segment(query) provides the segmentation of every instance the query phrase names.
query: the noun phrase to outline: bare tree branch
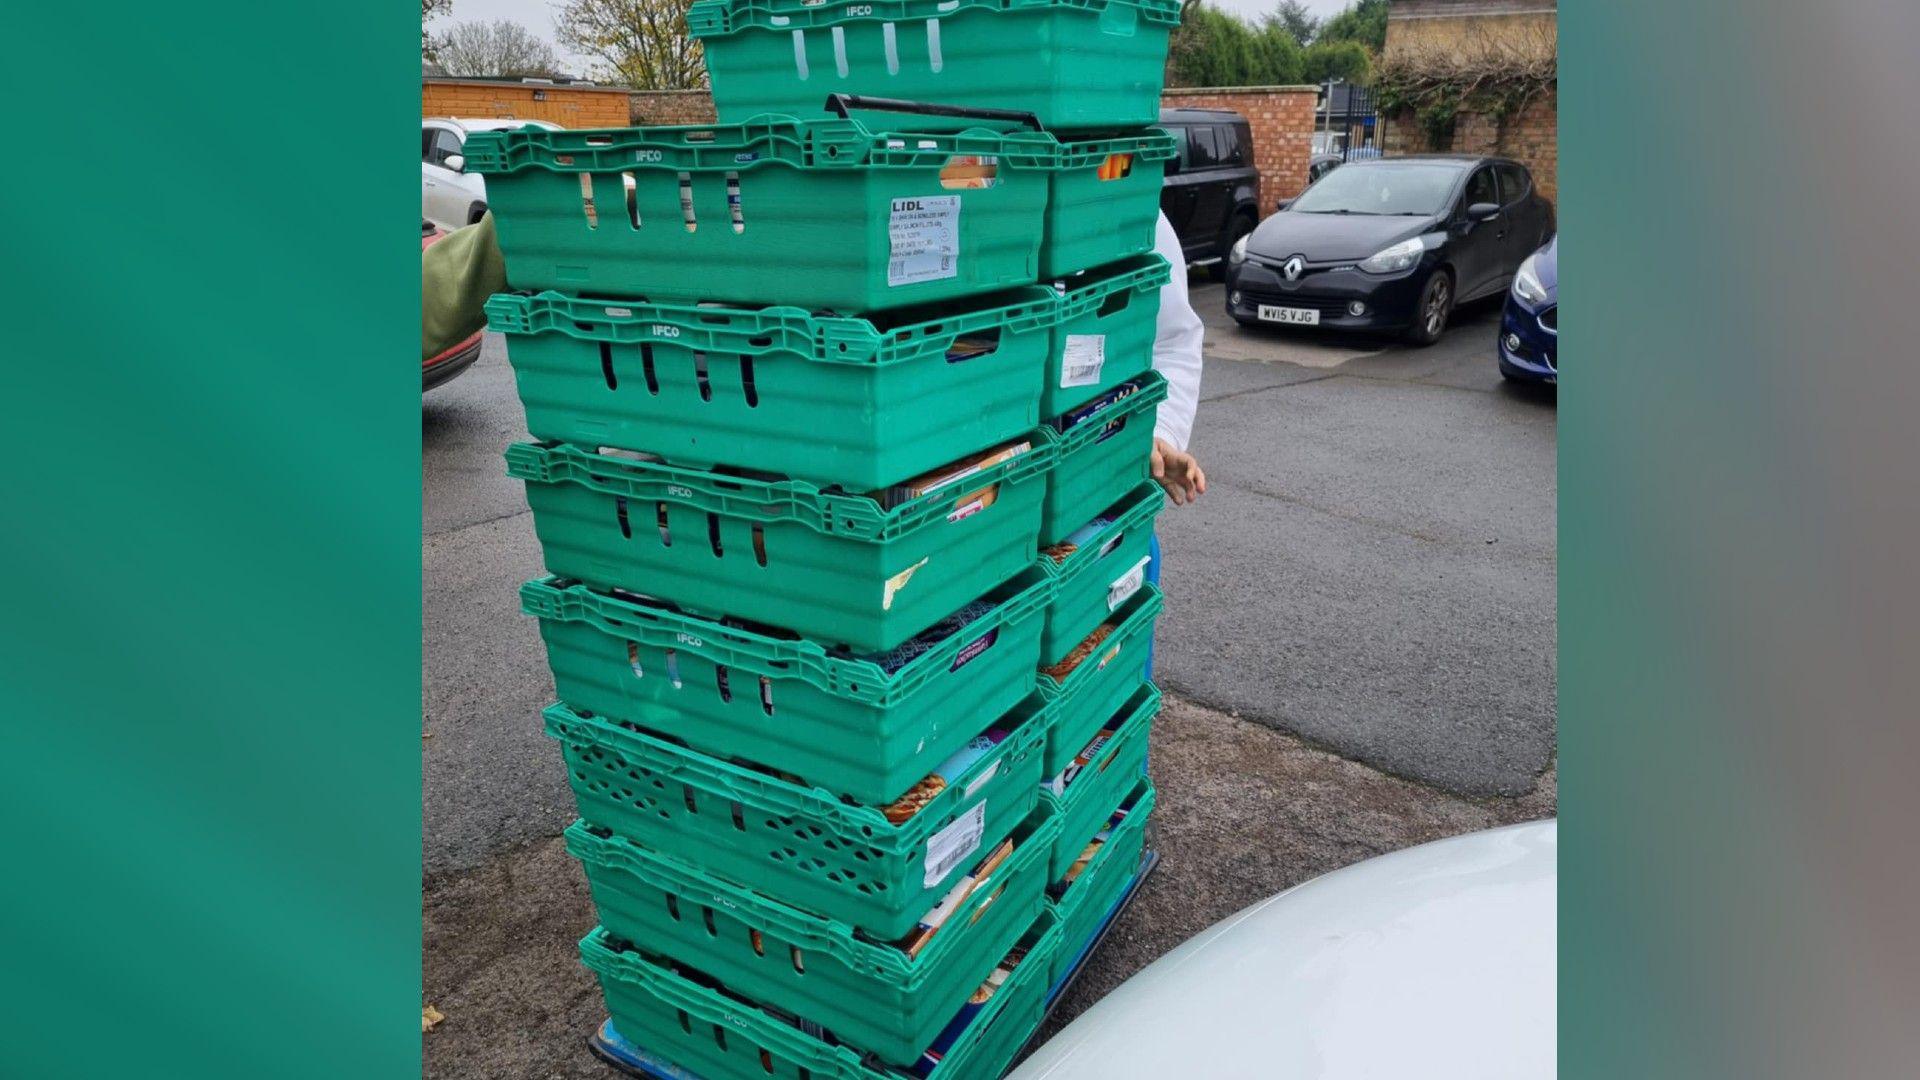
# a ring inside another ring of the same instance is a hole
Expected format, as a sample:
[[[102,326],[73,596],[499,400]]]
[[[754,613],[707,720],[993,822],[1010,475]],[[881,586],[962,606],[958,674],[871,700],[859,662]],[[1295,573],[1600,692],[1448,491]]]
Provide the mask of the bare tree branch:
[[[573,50],[597,58],[605,68],[595,74],[638,89],[679,89],[705,86],[706,78],[700,44],[686,34],[685,16],[692,0],[569,0],[555,11],[558,40]]]
[[[490,23],[472,22],[457,24],[434,39],[435,58],[447,74],[460,77],[549,76],[559,74],[559,64],[550,45],[519,24],[505,19]]]

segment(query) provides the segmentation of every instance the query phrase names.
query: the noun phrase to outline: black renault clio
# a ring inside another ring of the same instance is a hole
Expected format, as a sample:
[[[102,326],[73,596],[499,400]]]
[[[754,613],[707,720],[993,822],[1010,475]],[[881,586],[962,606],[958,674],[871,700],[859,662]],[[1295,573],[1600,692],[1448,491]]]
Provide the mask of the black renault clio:
[[[1302,325],[1354,330],[1404,332],[1417,344],[1437,341],[1456,302],[1498,294],[1507,287],[1519,265],[1555,232],[1553,206],[1536,191],[1529,172],[1515,161],[1484,157],[1418,156],[1352,161],[1328,173],[1233,248],[1228,258],[1227,311],[1241,324]]]

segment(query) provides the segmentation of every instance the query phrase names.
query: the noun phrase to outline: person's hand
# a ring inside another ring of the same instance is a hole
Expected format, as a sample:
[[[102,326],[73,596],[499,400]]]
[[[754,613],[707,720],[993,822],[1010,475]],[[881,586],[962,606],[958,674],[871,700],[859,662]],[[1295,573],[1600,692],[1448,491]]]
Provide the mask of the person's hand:
[[[1206,477],[1197,460],[1190,453],[1177,449],[1165,440],[1155,437],[1150,462],[1151,477],[1162,486],[1176,506],[1194,502],[1207,488]]]

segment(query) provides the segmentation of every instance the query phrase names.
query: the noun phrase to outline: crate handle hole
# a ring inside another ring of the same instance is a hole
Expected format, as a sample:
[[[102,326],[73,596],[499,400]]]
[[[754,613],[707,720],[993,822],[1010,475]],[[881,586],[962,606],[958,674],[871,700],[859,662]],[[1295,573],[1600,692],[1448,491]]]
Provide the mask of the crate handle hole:
[[[773,1075],[773,1064],[770,1052],[763,1047],[759,1053],[760,1062],[765,1073],[769,1075]]]
[[[715,665],[717,687],[722,703],[729,703],[731,697],[727,665]],[[737,826],[740,824],[738,804],[735,804],[735,822]]]
[[[673,688],[677,690],[683,687],[678,671],[676,650],[668,649],[666,653],[666,664],[668,677]],[[693,810],[691,788],[687,788],[688,809]]]
[[[678,173],[679,190],[680,200],[686,231],[693,234],[697,229],[696,213],[693,200],[692,184],[690,173],[682,171]]]
[[[598,224],[597,211],[595,206],[592,173],[582,172],[578,174],[584,214],[590,229],[597,229]]]
[[[762,933],[755,929],[750,929],[749,933],[751,946],[756,955],[764,958],[764,942]]]
[[[688,812],[698,813],[694,788],[689,784],[683,782],[682,787],[683,804]]]
[[[684,1033],[691,1035],[691,1028],[689,1014],[684,1010],[678,1010],[678,1019]]]
[[[737,234],[744,232],[745,228],[741,187],[738,173],[729,171],[726,175],[726,188],[733,231]]]
[[[709,377],[707,363],[707,355],[704,351],[696,350],[693,355],[697,385],[702,402],[710,402],[712,398],[712,390]]]
[[[667,504],[663,501],[656,501],[656,514],[657,526],[663,547],[671,547],[671,537],[668,519]]]
[[[737,800],[733,800],[730,805],[732,821],[736,830],[743,832],[747,830],[744,822],[744,811],[743,804]]]
[[[723,1028],[717,1024],[712,1026],[713,1035],[717,1046],[723,1053],[727,1048],[725,1034]]]
[[[609,390],[617,390],[618,382],[613,365],[611,346],[610,342],[603,340],[598,342],[602,373],[605,384]]]
[[[723,556],[723,550],[719,515],[710,511],[707,515],[708,531],[710,545],[713,555],[718,558]]]
[[[767,558],[764,539],[764,529],[762,524],[756,522],[751,527],[752,543],[756,563],[764,568],[767,564]]]
[[[648,390],[651,395],[657,396],[660,390],[654,363],[652,346],[650,342],[642,342],[640,347],[643,367],[643,373]]]
[[[710,937],[717,937],[717,930],[712,909],[704,904],[701,909],[703,917],[703,924]]]
[[[993,157],[977,155],[957,155],[949,158],[940,171],[940,185],[945,190],[967,190],[990,189],[998,185],[997,162]]]
[[[774,714],[774,709],[772,687],[772,680],[767,676],[763,675],[759,678],[761,702],[764,714],[771,718]]]
[[[1097,312],[1097,318],[1105,318],[1124,310],[1130,305],[1133,289],[1121,289],[1109,294],[1103,301]]]
[[[1001,330],[997,327],[971,333],[957,339],[948,346],[946,358],[948,363],[957,363],[992,355],[998,350],[1001,342]]]
[[[746,403],[749,408],[756,408],[759,400],[754,375],[753,359],[751,355],[742,354],[739,358],[740,362],[741,381]]]
[[[623,171],[620,175],[622,180],[626,209],[631,228],[637,230],[642,227],[642,218],[637,196],[637,182],[634,175],[631,171]]]
[[[805,974],[805,967],[803,954],[797,946],[790,946],[790,957],[793,968],[796,973],[801,974]]]
[[[1129,153],[1114,153],[1107,157],[1098,170],[1098,180],[1102,182],[1124,179],[1131,175],[1133,164],[1133,155]]]
[[[669,914],[672,919],[677,922],[681,919],[677,898],[669,892],[665,897],[666,907]]]
[[[616,516],[623,538],[631,539],[631,529],[629,517],[627,500],[625,496],[615,496]]]

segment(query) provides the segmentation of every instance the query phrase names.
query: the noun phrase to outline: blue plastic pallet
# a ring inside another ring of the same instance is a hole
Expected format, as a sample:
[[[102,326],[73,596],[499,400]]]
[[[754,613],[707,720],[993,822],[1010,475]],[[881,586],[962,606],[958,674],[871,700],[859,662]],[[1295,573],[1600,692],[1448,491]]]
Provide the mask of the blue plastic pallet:
[[[587,1040],[592,1053],[624,1075],[651,1080],[702,1080],[699,1076],[651,1054],[627,1040],[615,1030],[609,1017]],[[1104,940],[1114,923],[1130,904],[1141,886],[1157,866],[1160,857],[1156,850],[1143,854],[1140,870],[1103,919],[1101,925],[1063,977],[1049,990],[1041,1024],[1050,1017],[1059,999],[1078,977],[1092,954]]]

